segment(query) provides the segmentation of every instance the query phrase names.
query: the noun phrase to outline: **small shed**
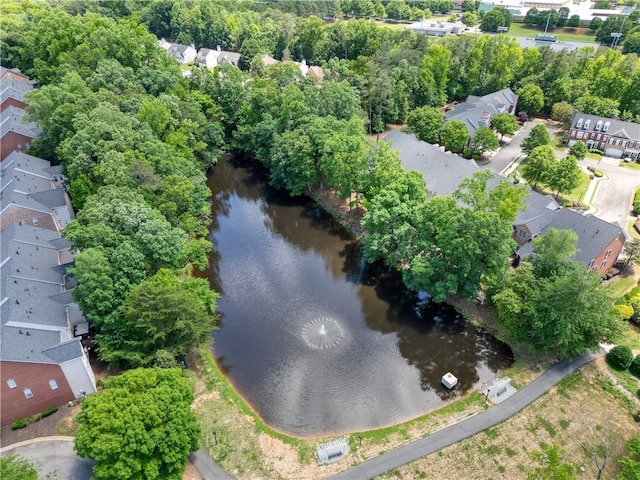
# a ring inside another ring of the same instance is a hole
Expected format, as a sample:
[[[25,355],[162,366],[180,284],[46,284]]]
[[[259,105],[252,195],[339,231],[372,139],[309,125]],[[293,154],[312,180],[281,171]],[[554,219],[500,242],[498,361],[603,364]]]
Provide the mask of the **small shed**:
[[[442,377],[441,383],[447,388],[450,389],[456,386],[458,382],[458,379],[452,373],[448,372]]]
[[[319,464],[328,464],[343,459],[349,452],[349,446],[347,438],[341,438],[317,445],[317,453]]]

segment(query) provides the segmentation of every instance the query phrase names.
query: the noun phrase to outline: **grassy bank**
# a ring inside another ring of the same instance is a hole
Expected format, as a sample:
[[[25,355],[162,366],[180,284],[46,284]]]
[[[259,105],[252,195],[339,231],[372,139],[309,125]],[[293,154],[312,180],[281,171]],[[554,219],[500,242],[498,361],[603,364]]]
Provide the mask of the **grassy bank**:
[[[316,465],[315,448],[317,444],[328,439],[307,439],[295,438],[273,430],[263,422],[235,390],[222,373],[208,350],[204,348],[194,353],[192,360],[199,380],[196,390],[196,399],[193,406],[202,430],[201,445],[208,450],[211,456],[223,469],[239,479],[250,478],[314,479],[321,478],[396,448],[477,413],[487,408],[484,396],[477,392],[473,392],[458,400],[450,403],[441,409],[407,422],[381,429],[348,434],[352,453],[348,461],[326,466]]]

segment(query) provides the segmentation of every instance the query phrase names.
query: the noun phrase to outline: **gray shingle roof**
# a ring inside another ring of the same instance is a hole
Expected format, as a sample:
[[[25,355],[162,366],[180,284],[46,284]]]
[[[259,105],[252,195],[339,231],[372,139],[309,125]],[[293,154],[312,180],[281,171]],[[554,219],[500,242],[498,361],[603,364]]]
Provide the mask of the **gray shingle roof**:
[[[45,349],[50,348],[56,345],[60,342],[60,332],[56,331],[19,327],[3,326],[1,331],[0,346],[0,358],[5,361],[16,361],[46,363],[55,363],[51,357],[42,353]],[[6,309],[4,304],[1,309],[3,317]]]
[[[60,364],[73,359],[82,357],[83,352],[79,337],[77,338],[46,349],[42,353],[52,359],[56,363]]]
[[[453,108],[445,113],[445,121],[449,121],[455,119],[465,122],[472,138],[476,130],[483,126],[488,126],[491,117],[495,114],[505,112],[510,104],[516,105],[518,97],[511,89],[507,88],[502,90],[485,95],[481,97],[475,96],[469,96],[465,102],[454,106]]]
[[[16,205],[28,209],[53,215],[60,228],[64,228],[73,216],[73,212],[63,187],[63,175],[57,172],[60,167],[51,167],[48,161],[16,151],[5,158],[0,165],[0,212],[4,210],[11,205]]]
[[[0,103],[2,103],[10,97],[23,102],[25,93],[33,89],[33,84],[21,81],[12,76],[8,75],[0,79]]]
[[[24,119],[25,111],[21,109],[10,106],[0,113],[0,139],[10,132],[15,132],[33,139],[41,135],[43,131],[33,122],[25,122]]]
[[[553,213],[551,220],[538,234],[543,235],[548,232],[550,228],[573,230],[578,236],[576,247],[577,251],[574,258],[588,265],[593,260],[605,249],[610,242],[622,232],[621,227],[592,216],[585,216],[564,208],[560,208]],[[516,251],[523,258],[532,254],[532,242],[527,242]]]
[[[629,138],[636,140],[640,140],[640,124],[638,123],[622,121],[611,118],[603,117],[581,113],[579,111],[574,117],[572,125],[572,128],[577,128],[576,125],[581,118],[583,120],[582,127],[578,129],[587,132],[592,132],[605,133],[612,137]],[[609,129],[605,132],[602,129],[598,130],[595,129],[599,121],[602,121],[602,128],[607,121],[609,124]],[[591,120],[588,128],[584,129],[584,124],[587,120]]]
[[[577,212],[559,206],[551,196],[531,191],[525,200],[526,209],[517,213],[514,225],[526,225],[534,236],[545,234],[549,228],[573,230],[578,236],[576,259],[588,265],[609,243],[624,230],[618,225],[610,223],[593,216],[585,216]],[[475,162],[464,159],[454,154],[446,154],[433,145],[420,141],[413,135],[393,130],[384,139],[392,143],[391,150],[397,150],[404,169],[419,171],[425,179],[428,190],[437,195],[450,195],[456,190],[461,181],[479,170]],[[518,248],[517,252],[522,258],[531,254],[532,243],[528,242]],[[489,183],[490,189],[505,177],[495,176]]]
[[[66,305],[72,302],[71,291],[64,291],[64,266],[59,264],[59,251],[54,244],[58,242],[55,232],[26,225],[14,224],[0,234],[0,251],[2,255],[0,271],[0,299],[2,303],[0,315],[0,356],[3,360],[26,361],[52,363],[52,357],[42,351],[57,346],[69,329]]]
[[[385,141],[392,142],[391,149],[397,150],[404,169],[410,171],[414,170],[420,172],[425,179],[429,191],[436,195],[451,195],[457,188],[461,181],[479,171],[477,164],[472,160],[467,160],[454,154],[444,152],[437,147],[419,140],[412,134],[407,134],[397,130],[393,130],[385,137]]]

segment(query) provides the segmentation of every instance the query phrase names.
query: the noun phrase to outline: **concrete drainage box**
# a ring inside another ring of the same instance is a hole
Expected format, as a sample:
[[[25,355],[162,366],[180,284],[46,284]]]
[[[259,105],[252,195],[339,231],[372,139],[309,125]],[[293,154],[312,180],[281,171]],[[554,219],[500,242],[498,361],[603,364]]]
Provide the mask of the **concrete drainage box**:
[[[349,446],[347,438],[341,438],[317,445],[317,453],[319,464],[328,464],[343,459],[349,452]]]

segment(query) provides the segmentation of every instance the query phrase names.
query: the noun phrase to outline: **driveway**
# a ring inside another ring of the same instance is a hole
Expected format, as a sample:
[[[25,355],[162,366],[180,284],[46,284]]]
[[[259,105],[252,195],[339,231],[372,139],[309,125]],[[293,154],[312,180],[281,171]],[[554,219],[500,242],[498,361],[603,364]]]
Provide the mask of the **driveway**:
[[[595,215],[599,218],[609,222],[616,222],[626,230],[632,205],[635,188],[640,185],[640,171],[619,167],[618,164],[620,160],[604,157],[600,162],[588,159],[583,160],[584,165],[591,166],[603,172],[609,179],[600,182],[592,202],[599,210]]]
[[[510,164],[524,155],[520,146],[522,141],[529,133],[534,126],[541,124],[546,125],[551,137],[557,132],[556,127],[550,126],[543,120],[534,119],[526,123],[514,136],[509,143],[502,147],[491,159],[488,163],[478,166],[482,169],[487,169],[497,174],[504,174]]]
[[[73,448],[73,437],[43,437],[8,446],[0,449],[0,456],[19,455],[25,458],[39,469],[39,478],[43,478],[50,474],[54,478],[62,480],[88,480],[92,478],[92,468],[96,461],[78,457]]]

